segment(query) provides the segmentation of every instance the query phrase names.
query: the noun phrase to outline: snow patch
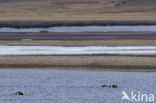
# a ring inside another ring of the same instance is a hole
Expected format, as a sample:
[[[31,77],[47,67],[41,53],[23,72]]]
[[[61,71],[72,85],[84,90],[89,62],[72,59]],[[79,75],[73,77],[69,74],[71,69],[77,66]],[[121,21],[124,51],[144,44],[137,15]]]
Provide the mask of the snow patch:
[[[115,47],[107,46],[90,46],[76,47],[72,47],[54,46],[0,46],[0,55],[91,55],[102,54],[119,55],[156,55],[156,46],[113,46]]]

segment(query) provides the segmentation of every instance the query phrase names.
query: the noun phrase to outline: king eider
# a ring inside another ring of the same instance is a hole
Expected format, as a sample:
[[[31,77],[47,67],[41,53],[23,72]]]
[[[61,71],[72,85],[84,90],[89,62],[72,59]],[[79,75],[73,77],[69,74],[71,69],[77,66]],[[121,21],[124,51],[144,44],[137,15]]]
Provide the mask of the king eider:
[[[19,91],[20,92],[15,93],[15,95],[25,95],[26,93],[25,89],[23,92]]]
[[[100,87],[106,87],[115,88],[119,88],[121,86],[118,84],[116,85],[103,85]]]

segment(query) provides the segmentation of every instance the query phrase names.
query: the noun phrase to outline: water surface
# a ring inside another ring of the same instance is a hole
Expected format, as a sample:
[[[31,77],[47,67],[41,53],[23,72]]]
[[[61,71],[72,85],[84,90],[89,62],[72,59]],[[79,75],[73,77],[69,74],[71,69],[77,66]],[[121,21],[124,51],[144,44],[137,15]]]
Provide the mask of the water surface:
[[[18,29],[14,28],[0,28],[0,32],[156,32],[156,25],[142,25],[138,26],[78,26],[64,27],[66,26],[62,27],[57,27],[41,28],[22,28]]]
[[[156,94],[156,74],[154,73],[147,73],[115,72],[100,72],[78,71],[71,71],[43,70],[19,70],[13,69],[15,70],[11,70],[7,69],[9,70],[0,70],[0,103],[129,103],[129,102],[125,100],[121,101],[122,93],[123,90],[130,94],[131,91],[145,93],[150,94],[148,93]],[[117,89],[107,88],[102,88],[100,87],[104,84],[119,84],[122,86],[121,87]],[[27,92],[27,94],[23,96],[18,96],[14,95],[15,92],[20,91],[25,89]]]

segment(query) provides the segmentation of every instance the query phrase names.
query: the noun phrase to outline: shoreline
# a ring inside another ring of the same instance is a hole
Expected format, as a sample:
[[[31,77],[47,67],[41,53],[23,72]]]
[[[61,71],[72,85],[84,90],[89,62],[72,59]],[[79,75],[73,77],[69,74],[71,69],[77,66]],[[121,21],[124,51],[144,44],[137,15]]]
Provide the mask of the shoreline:
[[[7,68],[1,68],[0,66],[0,70],[50,70],[65,71],[77,71],[92,72],[130,72],[135,73],[133,72],[138,73],[155,73],[156,71],[156,69],[145,69],[147,68],[142,69],[130,68],[132,69],[122,68],[102,68],[88,67],[49,67],[43,68],[45,67],[41,68],[34,68],[36,67],[30,68],[23,68],[25,67],[18,68],[14,68],[16,67],[10,68],[11,67]]]
[[[70,26],[119,26],[123,25],[128,26],[145,25],[156,25],[156,21],[100,21],[102,20],[92,21],[81,20],[79,21],[0,21],[0,28],[4,27],[13,28],[42,28],[55,27]]]
[[[46,40],[48,41],[44,40],[38,40],[40,41],[36,40],[38,41],[0,41],[0,46],[5,46],[3,45],[12,46],[154,46],[156,45],[156,41],[154,40],[94,40],[90,41],[92,40],[84,41],[70,41],[54,40]]]
[[[129,71],[134,72],[138,71],[139,72],[156,72],[156,63],[155,65],[156,58],[154,57],[140,57],[122,56],[0,56],[0,68],[5,68],[3,69],[11,68],[15,68],[19,69],[23,68],[28,69],[32,68],[37,69],[46,68],[66,68],[70,70],[85,70],[106,71],[120,71],[125,72]],[[59,69],[61,70],[63,69]]]

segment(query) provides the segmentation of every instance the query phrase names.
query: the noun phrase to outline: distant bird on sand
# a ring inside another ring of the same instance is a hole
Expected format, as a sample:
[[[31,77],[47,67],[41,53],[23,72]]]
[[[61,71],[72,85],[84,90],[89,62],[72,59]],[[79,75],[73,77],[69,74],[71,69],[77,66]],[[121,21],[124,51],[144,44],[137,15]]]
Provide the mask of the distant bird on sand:
[[[25,95],[26,93],[25,89],[22,93],[21,91],[15,93],[15,95]]]
[[[121,86],[118,84],[116,85],[103,85],[100,87],[106,87],[115,88],[119,88]]]

